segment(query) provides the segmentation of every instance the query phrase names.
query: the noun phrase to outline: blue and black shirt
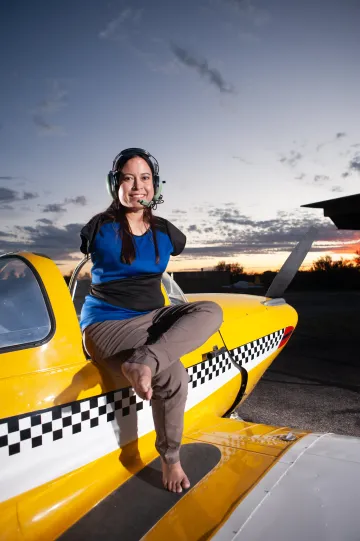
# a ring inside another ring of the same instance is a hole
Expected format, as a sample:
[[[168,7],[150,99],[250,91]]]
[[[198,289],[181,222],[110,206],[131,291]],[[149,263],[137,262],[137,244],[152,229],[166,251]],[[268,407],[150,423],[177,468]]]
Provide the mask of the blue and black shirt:
[[[92,278],[90,289],[90,294],[86,296],[81,313],[80,324],[82,331],[90,324],[107,320],[122,320],[142,315],[163,306],[165,302],[161,289],[161,277],[167,266],[171,255],[176,256],[182,252],[186,243],[186,236],[168,220],[155,216],[155,232],[160,260],[156,264],[155,248],[152,229],[141,235],[133,235],[136,257],[130,265],[122,262],[121,258],[122,244],[120,232],[120,224],[109,218],[109,214],[105,212],[94,217],[81,231],[82,244],[80,250],[85,254],[90,254],[93,265],[91,270]]]

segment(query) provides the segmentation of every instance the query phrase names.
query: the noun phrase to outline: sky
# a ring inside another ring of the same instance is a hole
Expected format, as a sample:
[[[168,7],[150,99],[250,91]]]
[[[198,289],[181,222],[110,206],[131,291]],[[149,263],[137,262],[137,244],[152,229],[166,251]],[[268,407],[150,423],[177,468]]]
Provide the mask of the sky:
[[[356,0],[166,0],[81,0],[2,0],[0,10],[0,253],[24,249],[49,255],[65,274],[81,260],[79,230],[93,215],[106,209],[111,202],[104,182],[116,154],[125,147],[143,147],[153,154],[159,162],[165,202],[155,212],[172,222],[187,235],[187,245],[182,255],[172,259],[167,270],[174,271],[212,267],[222,260],[241,263],[249,273],[278,269],[311,225],[317,227],[317,239],[303,264],[306,269],[321,255],[350,258],[360,249],[360,231],[338,231],[321,209],[300,208],[304,204],[360,193],[360,31],[360,3]]]

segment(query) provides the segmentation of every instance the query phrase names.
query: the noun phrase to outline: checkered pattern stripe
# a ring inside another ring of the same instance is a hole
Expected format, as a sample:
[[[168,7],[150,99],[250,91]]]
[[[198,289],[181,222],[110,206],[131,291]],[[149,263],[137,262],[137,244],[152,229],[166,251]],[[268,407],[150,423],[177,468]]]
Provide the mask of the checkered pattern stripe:
[[[206,360],[198,364],[192,366],[187,369],[189,376],[189,384],[191,388],[195,388],[202,385],[223,373],[232,368],[232,364],[228,353],[226,352],[220,354],[215,357]]]
[[[0,458],[4,456],[3,451],[6,451],[6,456],[12,456],[41,446],[48,442],[53,442],[115,420],[118,415],[125,417],[151,407],[151,402],[141,400],[134,392],[132,388],[129,387],[101,395],[40,411],[0,420]],[[190,390],[194,389],[234,368],[228,352],[214,352],[212,357],[188,368]],[[277,348],[284,334],[283,329],[229,351],[233,360],[237,363],[243,365]]]
[[[38,447],[48,442],[53,442],[82,432],[86,430],[95,428],[101,424],[114,421],[116,416],[126,417],[132,413],[138,412],[150,406],[149,402],[145,402],[138,397],[130,387],[95,397],[73,402],[64,406],[57,406],[48,410],[42,410],[38,412],[21,416],[12,417],[8,419],[0,420],[0,450],[5,447],[8,451],[8,455],[12,456],[24,451]]]
[[[276,349],[280,343],[284,334],[284,328],[268,335],[255,340],[232,350],[232,354],[235,362],[242,365],[246,365],[248,362],[256,360],[259,357],[271,351]]]

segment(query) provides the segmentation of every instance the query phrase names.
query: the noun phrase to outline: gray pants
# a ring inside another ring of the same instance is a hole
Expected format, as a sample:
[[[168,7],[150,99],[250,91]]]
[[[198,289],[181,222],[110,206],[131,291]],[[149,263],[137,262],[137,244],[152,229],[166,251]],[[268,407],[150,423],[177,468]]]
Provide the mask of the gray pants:
[[[120,321],[110,320],[90,325],[84,332],[84,345],[93,360],[116,374],[121,372],[121,363],[126,361],[145,364],[151,368],[153,395],[151,401],[156,437],[156,449],[165,462],[171,464],[179,461],[179,452],[183,430],[183,421],[188,389],[188,374],[179,358],[201,346],[222,324],[223,316],[221,307],[212,301],[199,301],[180,305],[163,307],[142,316]]]

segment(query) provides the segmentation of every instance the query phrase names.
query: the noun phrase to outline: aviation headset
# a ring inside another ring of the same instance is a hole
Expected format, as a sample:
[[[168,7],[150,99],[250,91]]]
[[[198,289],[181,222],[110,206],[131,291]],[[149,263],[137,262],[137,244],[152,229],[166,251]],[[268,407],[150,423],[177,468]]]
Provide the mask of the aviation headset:
[[[114,159],[112,169],[108,174],[106,184],[109,195],[115,200],[117,200],[120,183],[120,176],[121,168],[131,157],[140,156],[148,163],[153,175],[154,195],[151,201],[139,200],[142,205],[146,207],[156,209],[157,204],[163,203],[163,196],[161,195],[162,185],[166,181],[160,181],[159,172],[159,165],[156,159],[146,150],[139,148],[129,148],[120,152]]]

